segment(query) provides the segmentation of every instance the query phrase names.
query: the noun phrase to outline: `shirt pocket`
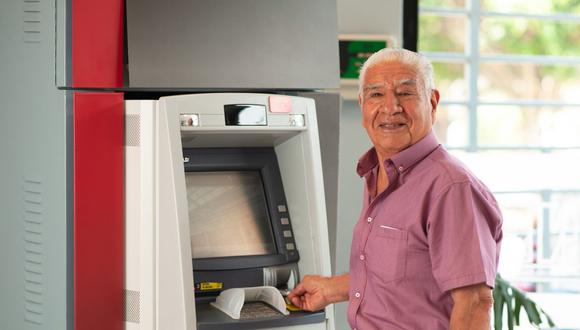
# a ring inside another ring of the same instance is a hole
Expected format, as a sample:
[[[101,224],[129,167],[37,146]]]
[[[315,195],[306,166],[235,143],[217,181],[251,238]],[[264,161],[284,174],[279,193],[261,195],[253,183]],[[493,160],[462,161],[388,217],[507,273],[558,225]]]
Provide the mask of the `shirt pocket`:
[[[371,274],[368,275],[374,276],[383,283],[387,283],[401,279],[405,277],[405,271],[407,255],[407,239],[408,235],[407,231],[384,225],[379,225],[371,231],[365,250],[367,264],[367,268]]]

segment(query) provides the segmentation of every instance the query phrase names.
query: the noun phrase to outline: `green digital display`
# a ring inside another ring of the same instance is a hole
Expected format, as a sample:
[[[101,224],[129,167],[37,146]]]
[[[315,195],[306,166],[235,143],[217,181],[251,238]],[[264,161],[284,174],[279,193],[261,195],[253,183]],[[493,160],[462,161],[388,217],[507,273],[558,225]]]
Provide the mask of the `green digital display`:
[[[375,52],[388,46],[386,40],[339,40],[340,64],[340,79],[358,79],[360,69],[366,60]]]

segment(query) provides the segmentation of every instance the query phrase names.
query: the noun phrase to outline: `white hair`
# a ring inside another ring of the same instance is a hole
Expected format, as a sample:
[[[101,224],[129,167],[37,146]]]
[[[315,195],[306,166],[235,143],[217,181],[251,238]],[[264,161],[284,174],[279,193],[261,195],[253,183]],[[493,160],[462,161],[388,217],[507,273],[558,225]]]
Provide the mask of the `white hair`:
[[[363,90],[366,73],[369,68],[382,63],[397,62],[411,66],[417,70],[420,77],[423,81],[424,92],[428,100],[431,96],[431,93],[434,88],[433,68],[432,65],[428,59],[422,55],[405,49],[397,48],[384,48],[375,53],[366,60],[360,71],[359,80],[359,95]]]

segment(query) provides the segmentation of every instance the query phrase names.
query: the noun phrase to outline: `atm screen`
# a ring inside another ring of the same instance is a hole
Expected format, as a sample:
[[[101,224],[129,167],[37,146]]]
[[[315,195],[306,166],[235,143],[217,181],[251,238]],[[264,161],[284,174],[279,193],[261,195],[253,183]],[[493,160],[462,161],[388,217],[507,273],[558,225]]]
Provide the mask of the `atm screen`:
[[[276,245],[270,222],[267,203],[260,171],[247,171],[222,171],[186,172],[186,184],[188,201],[192,257],[195,259],[276,254]]]

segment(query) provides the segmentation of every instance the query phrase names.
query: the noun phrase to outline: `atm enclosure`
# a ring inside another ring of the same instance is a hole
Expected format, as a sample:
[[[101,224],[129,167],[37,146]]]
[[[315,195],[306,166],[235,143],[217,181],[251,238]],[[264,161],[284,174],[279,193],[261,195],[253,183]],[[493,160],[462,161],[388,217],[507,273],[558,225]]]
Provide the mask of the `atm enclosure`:
[[[135,297],[127,307],[126,329],[246,329],[265,328],[288,329],[334,329],[333,305],[318,313],[297,312],[290,315],[241,320],[234,320],[208,304],[220,290],[235,287],[274,286],[283,290],[292,288],[302,274],[331,274],[322,167],[315,104],[312,99],[279,95],[244,93],[214,93],[163,97],[158,100],[126,100],[126,256],[126,297]],[[234,117],[229,110],[238,107]]]

